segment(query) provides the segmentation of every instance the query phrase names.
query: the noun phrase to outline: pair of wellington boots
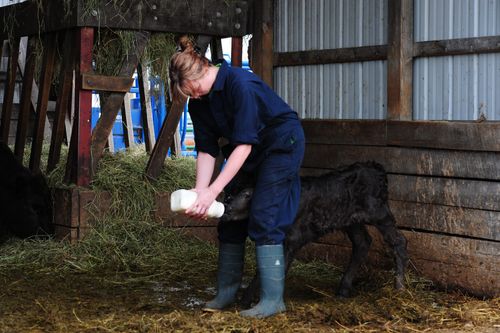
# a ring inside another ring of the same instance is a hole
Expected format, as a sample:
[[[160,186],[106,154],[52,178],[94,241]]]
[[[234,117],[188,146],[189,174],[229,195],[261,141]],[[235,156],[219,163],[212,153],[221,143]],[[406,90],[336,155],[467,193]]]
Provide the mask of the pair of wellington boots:
[[[265,245],[256,247],[256,254],[257,264],[260,276],[261,288],[259,303],[252,308],[240,312],[240,315],[247,317],[264,318],[286,310],[283,298],[285,274],[284,256],[283,247],[280,243],[279,245]],[[219,247],[218,276],[217,274],[217,294],[215,298],[207,303],[204,309],[208,311],[220,310],[232,304],[236,301],[236,294],[240,286],[243,273],[244,254],[245,244],[239,244],[221,243]]]

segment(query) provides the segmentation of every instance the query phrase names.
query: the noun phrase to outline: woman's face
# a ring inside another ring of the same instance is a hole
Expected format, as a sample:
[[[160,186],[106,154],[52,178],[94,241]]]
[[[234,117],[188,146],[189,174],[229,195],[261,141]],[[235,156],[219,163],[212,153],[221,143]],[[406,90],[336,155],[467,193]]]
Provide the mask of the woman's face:
[[[186,83],[186,93],[191,97],[189,98],[198,99],[205,95],[209,93],[214,83],[217,73],[218,68],[214,67],[209,67],[208,69],[201,78],[193,80],[188,80]]]
[[[193,80],[188,83],[188,86],[190,86],[190,91],[189,96],[194,99],[198,99],[207,94],[210,90],[211,86],[207,88],[205,83],[202,78],[197,80]]]

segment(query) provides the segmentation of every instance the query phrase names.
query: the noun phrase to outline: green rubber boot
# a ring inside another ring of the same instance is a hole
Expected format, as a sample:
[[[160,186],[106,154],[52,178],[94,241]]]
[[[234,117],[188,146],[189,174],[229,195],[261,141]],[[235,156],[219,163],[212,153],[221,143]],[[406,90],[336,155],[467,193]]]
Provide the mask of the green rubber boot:
[[[285,276],[285,266],[283,245],[271,245],[257,246],[256,250],[257,254],[257,263],[260,276],[261,286],[260,301],[256,306],[250,309],[240,312],[242,316],[247,317],[264,318],[282,312],[287,311],[283,299]]]
[[[219,248],[218,270],[217,279],[217,294],[215,298],[205,304],[204,311],[213,311],[220,310],[234,303],[236,299],[236,294],[241,283],[243,271],[244,257],[245,244],[220,243]]]

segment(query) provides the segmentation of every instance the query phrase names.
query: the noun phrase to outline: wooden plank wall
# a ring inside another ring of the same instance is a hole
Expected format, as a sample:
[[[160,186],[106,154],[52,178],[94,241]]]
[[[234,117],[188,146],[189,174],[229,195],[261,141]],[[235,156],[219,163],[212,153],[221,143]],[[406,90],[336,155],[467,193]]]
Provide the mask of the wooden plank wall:
[[[500,52],[500,36],[438,41],[415,42],[413,36],[413,0],[388,0],[388,41],[386,45],[292,52],[273,52],[273,58],[260,59],[275,67],[357,62],[373,60],[387,60],[387,120],[303,120],[306,137],[306,150],[302,174],[318,174],[338,166],[359,161],[373,160],[382,164],[388,173],[390,204],[398,224],[407,238],[412,269],[445,287],[459,287],[477,295],[500,295],[500,163],[500,122],[449,122],[413,121],[413,63],[416,57],[422,57]],[[339,263],[346,263],[350,253],[350,242],[339,232],[326,237],[303,252],[306,257],[324,258]],[[373,263],[387,262],[388,256],[376,232],[371,231],[375,240],[370,256]],[[265,26],[272,32],[273,22],[267,21]],[[264,70],[260,75],[273,77],[271,72]],[[265,10],[272,10],[275,6],[267,6]],[[269,68],[264,63],[259,68]]]
[[[445,287],[460,287],[478,295],[498,295],[500,287],[500,144],[497,139],[500,134],[500,123],[476,123],[392,121],[303,120],[307,141],[306,153],[302,173],[307,174],[318,174],[338,166],[355,162],[373,160],[382,164],[388,173],[390,205],[398,224],[407,238],[412,268],[422,275],[430,278]],[[343,263],[348,256],[349,242],[343,236],[331,235],[312,247],[314,254]],[[372,232],[375,237],[374,253],[387,255],[376,232]],[[382,258],[372,258],[376,263],[380,262]]]

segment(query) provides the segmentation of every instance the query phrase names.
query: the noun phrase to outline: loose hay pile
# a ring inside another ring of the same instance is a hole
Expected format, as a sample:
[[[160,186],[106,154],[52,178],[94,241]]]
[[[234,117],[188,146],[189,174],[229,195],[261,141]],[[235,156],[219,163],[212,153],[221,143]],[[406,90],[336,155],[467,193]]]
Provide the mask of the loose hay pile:
[[[429,281],[408,274],[408,290],[399,293],[392,289],[392,272],[367,270],[361,276],[356,287],[358,294],[350,299],[339,299],[332,293],[341,276],[340,269],[321,262],[295,263],[287,280],[286,300],[288,312],[265,320],[245,319],[237,315],[238,306],[221,313],[209,314],[200,312],[201,302],[213,297],[217,252],[215,247],[199,240],[187,238],[154,222],[151,217],[154,193],[193,186],[194,178],[194,161],[190,159],[167,160],[164,170],[158,182],[151,183],[142,176],[147,157],[143,150],[138,150],[107,156],[102,160],[99,172],[92,185],[95,190],[110,191],[113,197],[110,213],[96,223],[94,230],[83,240],[74,245],[53,240],[12,240],[0,247],[0,332],[355,332],[437,332],[454,332],[461,331],[494,332],[500,331],[500,299],[480,300],[454,292],[448,293],[435,290]],[[50,175],[51,185],[59,184],[63,170],[62,165]],[[247,276],[253,273],[253,249],[248,245]]]

